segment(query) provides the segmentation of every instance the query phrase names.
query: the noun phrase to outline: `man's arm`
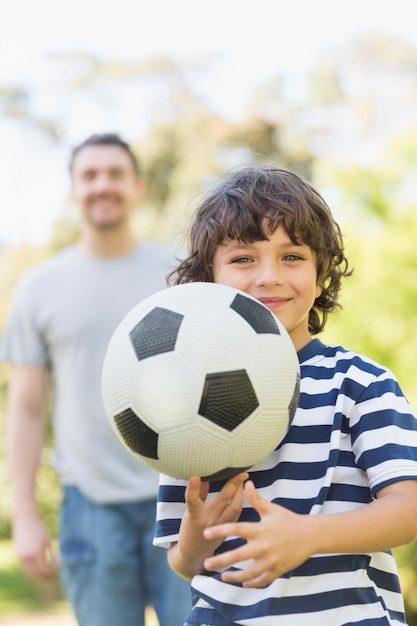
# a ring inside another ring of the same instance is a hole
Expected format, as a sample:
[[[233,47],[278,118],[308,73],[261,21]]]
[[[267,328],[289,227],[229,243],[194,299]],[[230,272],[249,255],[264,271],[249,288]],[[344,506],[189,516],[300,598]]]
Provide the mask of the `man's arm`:
[[[13,539],[16,552],[23,569],[29,576],[48,579],[55,577],[57,570],[57,563],[52,550],[50,535],[39,514],[36,502],[36,476],[40,462],[44,439],[46,392],[47,378],[45,368],[36,366],[10,365],[6,439],[7,460],[11,482],[12,498]]]

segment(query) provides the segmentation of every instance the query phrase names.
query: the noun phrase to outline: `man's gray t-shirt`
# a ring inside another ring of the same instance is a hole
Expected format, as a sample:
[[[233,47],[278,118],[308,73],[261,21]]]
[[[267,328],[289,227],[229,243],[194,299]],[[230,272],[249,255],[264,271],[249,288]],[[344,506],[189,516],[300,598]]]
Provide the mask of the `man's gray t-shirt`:
[[[153,499],[157,493],[158,474],[141,464],[121,443],[112,429],[105,415],[101,393],[101,374],[103,361],[109,340],[118,323],[139,301],[166,287],[165,278],[175,260],[171,251],[151,242],[142,242],[133,253],[121,257],[101,258],[86,255],[76,246],[68,248],[26,273],[17,286],[3,338],[2,358],[14,364],[44,366],[51,370],[53,387],[53,417],[55,440],[54,466],[64,485],[75,485],[91,500],[100,503]]]

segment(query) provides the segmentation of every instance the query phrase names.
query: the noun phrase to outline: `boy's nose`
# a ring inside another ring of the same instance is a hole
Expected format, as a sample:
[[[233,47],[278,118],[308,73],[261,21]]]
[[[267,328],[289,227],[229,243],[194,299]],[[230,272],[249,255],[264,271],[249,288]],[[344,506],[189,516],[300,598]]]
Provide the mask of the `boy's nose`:
[[[266,264],[261,267],[257,278],[256,285],[261,286],[270,287],[284,283],[282,273],[279,268],[276,264]]]

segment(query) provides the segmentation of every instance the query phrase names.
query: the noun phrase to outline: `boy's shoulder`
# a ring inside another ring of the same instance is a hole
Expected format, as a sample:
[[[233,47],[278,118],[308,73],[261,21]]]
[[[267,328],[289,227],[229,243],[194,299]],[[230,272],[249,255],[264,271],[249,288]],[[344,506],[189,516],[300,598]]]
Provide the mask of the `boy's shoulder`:
[[[390,370],[373,359],[356,351],[337,344],[326,344],[318,339],[313,339],[310,343],[299,351],[300,367],[324,368],[347,372],[356,369],[360,372],[366,373],[377,377],[390,372]]]

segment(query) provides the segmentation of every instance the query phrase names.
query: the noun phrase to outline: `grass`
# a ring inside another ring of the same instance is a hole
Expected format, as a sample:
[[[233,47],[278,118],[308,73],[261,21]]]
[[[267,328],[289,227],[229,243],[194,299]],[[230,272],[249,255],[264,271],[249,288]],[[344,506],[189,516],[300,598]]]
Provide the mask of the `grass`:
[[[36,581],[26,576],[22,571],[16,558],[10,541],[0,541],[0,623],[2,615],[16,614],[43,613],[47,612],[56,613],[65,609],[67,605],[58,582],[46,582]],[[146,616],[146,626],[158,626],[158,621],[152,609],[148,609]]]
[[[36,581],[29,578],[23,573],[14,554],[10,541],[0,541],[0,615],[4,614],[23,612],[29,612],[51,610],[59,610],[65,607],[65,601],[58,581],[54,582],[48,582]]]

